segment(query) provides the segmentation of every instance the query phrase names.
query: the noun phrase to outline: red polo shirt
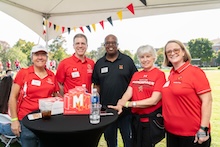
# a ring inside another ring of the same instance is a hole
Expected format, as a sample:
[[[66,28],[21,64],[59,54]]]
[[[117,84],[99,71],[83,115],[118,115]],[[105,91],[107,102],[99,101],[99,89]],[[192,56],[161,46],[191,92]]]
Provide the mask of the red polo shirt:
[[[149,71],[144,71],[144,70],[134,73],[134,74],[129,85],[130,86],[132,87],[133,91],[132,101],[147,99],[151,97],[154,91],[161,92],[163,86],[166,80],[164,72],[163,72],[157,68],[155,68]],[[157,104],[157,105],[146,108],[133,108],[132,106],[132,113],[141,114],[148,114],[154,111],[159,108],[162,104],[160,100]],[[142,119],[141,121],[146,121]]]
[[[28,67],[30,68],[25,69],[21,69],[17,74],[13,82],[21,86],[21,89],[22,93],[25,93],[21,99],[19,99],[20,103],[18,103],[18,116],[19,120],[23,119],[24,116],[33,111],[35,111],[39,109],[38,99],[43,98],[51,97],[53,93],[59,91],[59,87],[57,82],[55,78],[55,76],[53,72],[47,69],[46,70],[48,75],[44,78],[42,79],[37,76],[34,72],[34,70],[33,66]]]
[[[178,135],[183,136],[194,136],[200,127],[201,119],[201,101],[198,95],[211,91],[209,83],[207,78],[205,74],[199,67],[193,66],[188,62],[186,63],[176,70],[172,69],[168,78],[168,81],[164,84],[162,92],[163,114],[165,127],[168,132]]]
[[[94,68],[94,61],[88,58],[85,58],[85,61],[83,62],[75,56],[75,53],[74,55],[61,61],[58,66],[57,72],[56,73],[56,77],[58,82],[64,84],[64,93],[67,93],[68,91],[68,90],[72,89],[76,86],[82,86],[82,84],[86,84],[86,87],[89,93],[91,90],[92,78],[91,80],[93,70]]]

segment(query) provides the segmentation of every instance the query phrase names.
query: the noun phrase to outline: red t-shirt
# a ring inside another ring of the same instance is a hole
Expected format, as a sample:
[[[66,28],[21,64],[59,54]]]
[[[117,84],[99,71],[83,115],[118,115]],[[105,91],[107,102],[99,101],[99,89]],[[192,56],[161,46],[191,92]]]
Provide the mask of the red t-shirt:
[[[52,94],[55,92],[59,91],[59,87],[57,82],[55,78],[55,76],[53,72],[47,69],[46,70],[48,75],[44,78],[42,79],[37,76],[34,72],[34,70],[33,66],[28,67],[30,68],[25,69],[21,69],[17,74],[14,80],[14,83],[18,84],[22,88],[19,90],[24,91],[24,94],[22,99],[19,99],[20,103],[18,103],[18,119],[22,121],[23,117],[30,113],[30,112],[38,110],[39,108],[38,100],[42,98],[52,97]]]
[[[86,84],[86,89],[87,87],[88,92],[91,92],[92,77],[92,73],[94,68],[94,61],[88,58],[85,58],[85,61],[83,62],[75,56],[75,53],[74,55],[61,61],[58,66],[56,74],[57,81],[60,83],[64,84],[64,93],[67,93],[68,91],[69,90],[75,88],[75,86],[82,86],[82,84]]]
[[[141,100],[145,99],[150,98],[152,94],[154,91],[161,92],[162,88],[162,87],[166,81],[165,75],[164,72],[163,72],[157,68],[153,68],[152,70],[148,71],[144,71],[144,70],[134,73],[134,74],[130,82],[129,86],[131,86],[133,91],[132,101]],[[154,111],[162,105],[161,101],[160,100],[157,104],[157,105],[146,108],[136,108],[132,107],[132,113],[139,114],[148,114]],[[148,121],[148,119],[141,119],[141,121]]]
[[[193,66],[188,62],[187,62],[177,70],[172,69],[168,78],[168,81],[164,84],[162,92],[163,114],[165,127],[168,132],[178,135],[183,136],[194,136],[200,127],[201,119],[201,101],[198,95],[211,91],[209,83],[207,78],[204,72],[198,67]]]

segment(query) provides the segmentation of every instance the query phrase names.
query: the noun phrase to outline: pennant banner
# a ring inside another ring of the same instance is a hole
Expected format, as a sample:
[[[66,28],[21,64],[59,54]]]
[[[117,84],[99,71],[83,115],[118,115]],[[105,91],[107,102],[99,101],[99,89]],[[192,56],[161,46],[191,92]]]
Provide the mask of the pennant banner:
[[[53,24],[53,28],[55,32],[56,31],[58,32],[60,30],[60,26],[56,24],[51,23],[53,22],[48,22],[48,20],[44,20],[42,24],[43,24],[44,27],[44,29],[47,24],[50,29]],[[126,7],[134,16],[135,13],[133,4],[132,3],[130,4]],[[67,28],[68,34],[70,34],[71,30],[71,28],[69,27],[62,26],[61,28],[61,32],[64,33]],[[123,14],[122,10],[119,10],[117,13],[117,15],[120,21],[121,20],[123,19]],[[77,28],[79,28],[84,34],[84,30],[83,27],[85,26],[83,26],[75,27],[74,25],[73,29],[75,33]],[[112,16],[111,18],[111,16],[107,18],[107,21],[113,26]],[[103,29],[104,31],[104,20],[101,20],[99,23]],[[94,23],[95,24],[91,24],[92,27],[95,32],[96,30],[96,24]],[[90,33],[91,31],[90,25],[87,25],[85,27],[87,28]],[[146,5],[146,0],[140,0],[142,3]],[[47,33],[45,29],[43,30],[43,34],[46,34]]]

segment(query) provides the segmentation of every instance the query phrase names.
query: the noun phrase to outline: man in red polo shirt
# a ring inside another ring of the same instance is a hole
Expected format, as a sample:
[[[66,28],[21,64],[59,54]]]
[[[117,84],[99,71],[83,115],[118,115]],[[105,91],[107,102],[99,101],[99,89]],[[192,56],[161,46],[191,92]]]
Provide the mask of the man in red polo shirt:
[[[59,63],[58,68],[56,74],[57,81],[59,82],[60,90],[61,95],[62,95],[68,92],[68,90],[72,89],[76,86],[82,86],[82,84],[86,84],[86,89],[87,87],[88,92],[91,92],[91,86],[92,82],[91,78],[94,66],[94,61],[86,57],[85,55],[88,45],[87,41],[87,37],[83,34],[78,34],[74,36],[73,41],[73,46],[75,50],[75,52],[72,56],[67,58],[63,60]]]

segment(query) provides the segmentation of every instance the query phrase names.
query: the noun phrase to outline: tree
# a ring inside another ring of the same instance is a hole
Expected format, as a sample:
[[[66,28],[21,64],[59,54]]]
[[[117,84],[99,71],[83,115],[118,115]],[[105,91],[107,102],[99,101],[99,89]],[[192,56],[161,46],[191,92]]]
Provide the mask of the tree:
[[[137,67],[137,65],[140,65],[140,63],[137,56],[137,53],[134,54],[134,58],[133,61],[134,59],[134,63]]]
[[[25,65],[28,66],[31,64],[31,60],[30,53],[33,46],[35,45],[34,42],[28,42],[30,41],[26,42],[25,40],[19,39],[15,44],[13,47],[14,48],[16,48],[26,55],[25,59],[26,58],[25,62],[26,62],[28,63],[23,63]],[[19,59],[20,63],[22,63],[22,62],[20,61]]]
[[[89,53],[87,52],[86,51],[86,55],[89,59],[90,58],[95,61],[97,61],[98,52],[94,50],[90,51]]]
[[[23,67],[27,67],[30,62],[27,58],[27,55],[21,51],[22,50],[18,47],[14,47],[12,48],[5,54],[5,59],[3,60],[7,60],[10,59],[12,63],[11,67],[13,68],[11,69],[16,69],[14,62],[15,62],[17,58],[20,63],[22,68]],[[29,54],[28,56],[30,56]]]
[[[133,59],[133,57],[132,53],[128,50],[125,50],[121,52],[129,56]]]
[[[218,65],[220,65],[220,50],[217,55],[217,56],[216,60],[215,60]]]
[[[164,58],[163,52],[163,48],[160,48],[157,52],[157,61],[155,62],[160,68],[162,66]]]
[[[213,57],[212,42],[205,38],[199,38],[197,39],[193,39],[188,42],[188,47],[190,52],[193,59],[196,58],[202,59],[201,60],[202,62],[206,64],[210,62]]]
[[[64,46],[66,42],[65,38],[60,35],[60,37],[59,35],[56,39],[55,38],[49,46],[49,60],[54,60],[58,62],[59,62],[63,59],[69,56],[71,56],[66,53],[67,48],[66,50],[64,47],[62,46]]]

